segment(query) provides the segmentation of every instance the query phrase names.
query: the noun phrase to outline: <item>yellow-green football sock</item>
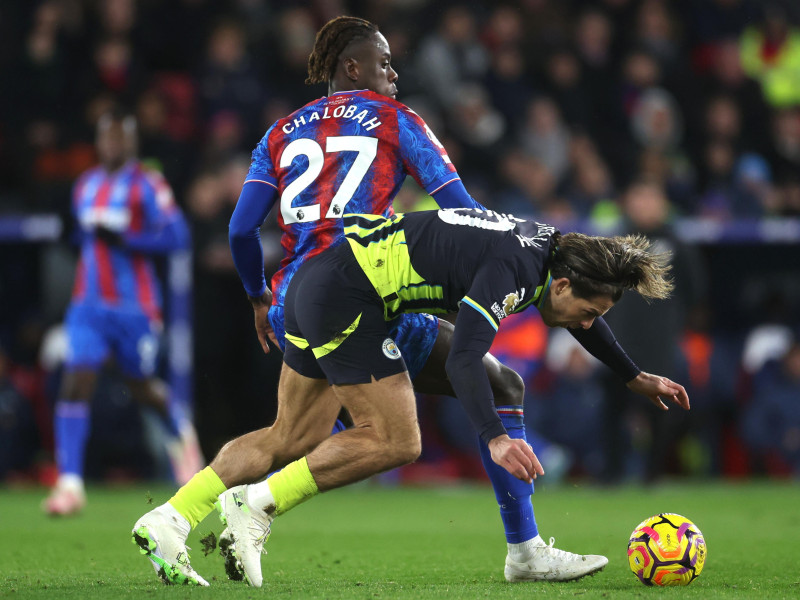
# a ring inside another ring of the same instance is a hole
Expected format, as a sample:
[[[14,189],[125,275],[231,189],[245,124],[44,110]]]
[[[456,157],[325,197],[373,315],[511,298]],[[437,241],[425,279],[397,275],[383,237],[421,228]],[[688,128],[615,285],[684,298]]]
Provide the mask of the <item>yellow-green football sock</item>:
[[[188,520],[193,529],[211,512],[217,499],[227,488],[210,466],[194,475],[168,502],[183,516]]]
[[[276,515],[282,514],[294,507],[318,494],[319,490],[309,469],[307,459],[304,457],[288,465],[284,469],[270,477],[266,482],[275,502]]]

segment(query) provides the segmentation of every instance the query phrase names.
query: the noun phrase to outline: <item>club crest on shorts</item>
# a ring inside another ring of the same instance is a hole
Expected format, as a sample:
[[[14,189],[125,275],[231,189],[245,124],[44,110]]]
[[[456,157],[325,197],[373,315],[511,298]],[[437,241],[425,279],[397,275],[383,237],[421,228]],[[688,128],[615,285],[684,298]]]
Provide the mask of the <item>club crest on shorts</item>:
[[[382,350],[385,356],[390,359],[399,359],[401,355],[399,350],[397,346],[394,341],[390,338],[386,338],[382,345]]]

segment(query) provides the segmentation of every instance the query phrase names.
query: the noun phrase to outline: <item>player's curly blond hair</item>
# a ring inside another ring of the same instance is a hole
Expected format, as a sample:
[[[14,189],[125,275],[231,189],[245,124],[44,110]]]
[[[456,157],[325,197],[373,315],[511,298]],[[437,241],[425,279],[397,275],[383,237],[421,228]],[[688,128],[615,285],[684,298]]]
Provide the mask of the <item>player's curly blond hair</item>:
[[[317,33],[313,50],[309,57],[308,64],[308,76],[304,83],[309,85],[331,81],[335,72],[338,58],[341,53],[351,42],[362,39],[366,39],[379,32],[378,27],[370,22],[361,18],[346,16],[340,16],[329,21]]]
[[[556,248],[550,262],[550,272],[554,279],[565,277],[569,279],[575,295],[582,298],[590,298],[598,296],[610,296],[615,303],[625,290],[634,290],[646,299],[663,299],[669,297],[674,287],[669,274],[671,267],[669,263],[670,253],[652,253],[650,241],[644,235],[633,235],[610,237],[597,237],[573,232],[556,236],[555,243]]]

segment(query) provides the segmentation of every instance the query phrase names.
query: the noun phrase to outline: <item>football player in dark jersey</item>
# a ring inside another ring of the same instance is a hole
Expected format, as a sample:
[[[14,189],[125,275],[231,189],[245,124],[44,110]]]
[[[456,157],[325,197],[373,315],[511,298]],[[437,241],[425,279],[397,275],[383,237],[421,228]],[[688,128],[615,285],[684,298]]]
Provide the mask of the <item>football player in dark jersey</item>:
[[[403,358],[389,334],[391,320],[400,313],[459,311],[447,364],[448,378],[495,463],[519,480],[528,483],[545,472],[531,448],[522,440],[510,438],[496,408],[483,358],[505,316],[535,306],[547,326],[567,328],[587,350],[606,364],[633,389],[666,410],[662,397],[689,409],[689,400],[684,387],[666,378],[641,371],[619,345],[602,317],[628,289],[648,298],[666,298],[672,290],[665,256],[649,253],[649,242],[641,236],[606,238],[573,233],[562,235],[552,226],[476,209],[452,209],[391,216],[347,215],[343,223],[347,243],[324,252],[299,268],[285,295],[286,350],[279,388],[279,405],[296,402],[304,407],[303,419],[333,422],[335,415],[322,399],[328,387],[353,418],[354,427],[324,440],[306,456],[289,464],[270,478],[222,497],[222,508],[236,556],[248,582],[258,587],[262,581],[260,556],[273,519],[311,497],[415,460],[421,449],[413,390]],[[134,527],[134,539],[152,557],[162,544],[182,545],[203,503],[213,502],[220,487],[240,485],[285,464],[281,449],[294,424],[283,422],[280,409],[275,425],[243,436],[226,445],[212,462],[166,504],[145,515]],[[526,579],[572,580],[598,571],[608,563],[604,556],[581,556],[558,550],[541,542],[535,544],[532,559],[521,562],[506,559],[506,571],[520,571]],[[190,569],[189,563],[166,559],[159,557],[169,568]],[[163,525],[167,517],[182,525],[180,533]]]

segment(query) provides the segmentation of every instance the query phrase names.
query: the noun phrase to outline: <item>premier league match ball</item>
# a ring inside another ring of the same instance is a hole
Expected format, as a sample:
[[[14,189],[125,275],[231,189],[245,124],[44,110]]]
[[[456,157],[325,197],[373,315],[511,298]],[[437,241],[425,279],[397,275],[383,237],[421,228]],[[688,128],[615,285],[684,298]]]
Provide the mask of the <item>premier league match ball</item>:
[[[704,537],[698,528],[688,519],[680,515],[669,513],[661,513],[640,523],[631,534],[628,546],[628,558],[630,568],[643,584],[650,586],[686,586],[699,576],[704,566],[707,552]]]

